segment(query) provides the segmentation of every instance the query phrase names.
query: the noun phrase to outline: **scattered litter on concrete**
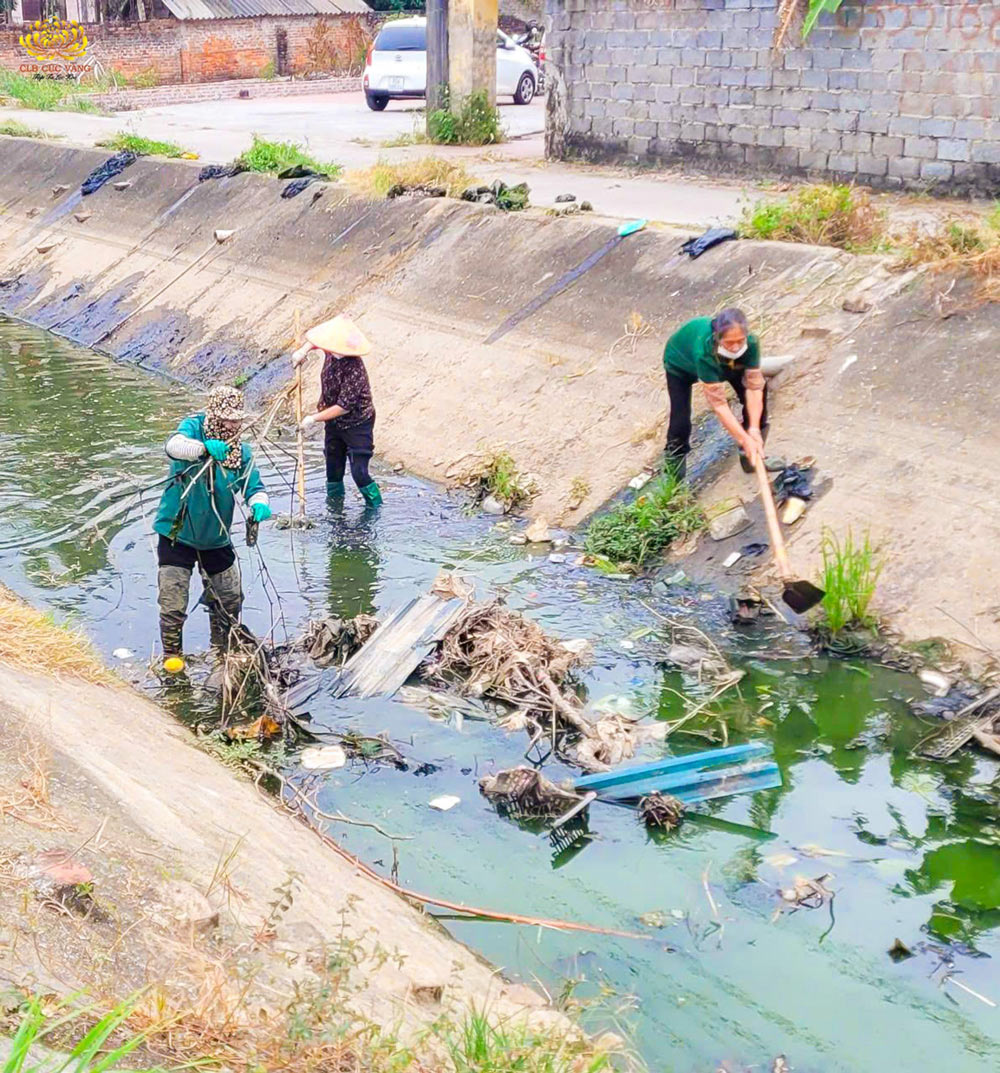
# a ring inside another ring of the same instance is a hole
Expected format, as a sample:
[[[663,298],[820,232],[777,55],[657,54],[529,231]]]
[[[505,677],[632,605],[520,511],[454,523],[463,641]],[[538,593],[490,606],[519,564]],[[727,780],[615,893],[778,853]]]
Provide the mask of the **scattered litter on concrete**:
[[[843,373],[858,360],[858,354],[852,354],[845,359],[839,370],[839,374]]]
[[[652,478],[652,474],[647,472],[643,472],[632,478],[628,483],[628,487],[637,491],[646,486]]]
[[[750,526],[751,521],[744,507],[740,504],[711,519],[709,523],[709,536],[716,541],[722,541],[737,534]]]
[[[57,239],[48,240],[36,246],[36,252],[41,255],[46,254],[61,244],[62,239],[56,238]]]
[[[283,189],[280,196],[283,199],[290,199],[295,197],[302,193],[306,188],[326,178],[326,176],[312,176],[310,177],[300,178],[288,183]],[[314,198],[320,194],[322,190],[318,189],[314,192]]]
[[[386,197],[390,199],[407,198],[443,198],[447,196],[447,190],[444,186],[434,185],[409,185],[402,183],[397,183],[387,191]]]
[[[92,217],[93,213],[91,212],[78,212],[74,214],[74,219],[79,223],[84,223]]]
[[[575,194],[568,193],[557,195],[554,199],[554,203],[567,203],[576,202],[577,199]]]
[[[813,497],[812,480],[812,474],[813,466],[809,458],[800,462],[787,465],[774,479],[773,484],[776,502],[778,506],[791,496],[795,497],[801,500],[809,500]]]
[[[689,239],[682,244],[680,252],[688,254],[691,259],[699,257],[713,247],[725,241],[739,239],[739,233],[735,230],[724,228],[709,228],[700,236]]]
[[[793,524],[801,518],[806,511],[807,507],[806,501],[796,496],[789,496],[786,501],[784,510],[781,519],[783,524],[788,525]]]
[[[740,554],[744,556],[759,556],[769,549],[769,544],[765,542],[752,542],[740,548]]]
[[[95,192],[112,179],[134,163],[138,158],[137,154],[127,150],[123,150],[109,158],[101,165],[90,173],[81,185],[81,194],[85,196]],[[115,183],[116,189],[121,188],[121,184]]]
[[[240,174],[248,170],[245,166],[235,163],[227,165],[209,165],[204,167],[199,171],[198,178],[199,182],[203,182],[209,180],[230,177]]]
[[[343,767],[347,761],[347,754],[341,745],[311,746],[303,750],[299,759],[301,766],[307,770],[331,770]]]
[[[461,200],[483,204],[493,204],[503,211],[519,211],[524,209],[528,206],[530,189],[526,183],[521,183],[510,188],[500,180],[496,180],[491,186],[482,185],[468,188],[461,195]]]
[[[73,858],[68,850],[58,848],[40,852],[32,861],[34,875],[50,881],[57,887],[74,886],[91,883],[93,879],[91,872],[83,865]]]
[[[132,184],[131,180],[122,181],[113,183],[113,188],[118,191],[124,191],[130,188]]]
[[[460,803],[460,798],[453,795],[443,795],[433,799],[429,802],[429,806],[439,811],[448,811]]]
[[[236,233],[236,229],[215,229],[213,232],[213,239],[219,244],[221,244],[228,240],[232,235]]]
[[[728,568],[732,566],[742,558],[742,554],[738,551],[733,551],[723,562],[723,567]]]

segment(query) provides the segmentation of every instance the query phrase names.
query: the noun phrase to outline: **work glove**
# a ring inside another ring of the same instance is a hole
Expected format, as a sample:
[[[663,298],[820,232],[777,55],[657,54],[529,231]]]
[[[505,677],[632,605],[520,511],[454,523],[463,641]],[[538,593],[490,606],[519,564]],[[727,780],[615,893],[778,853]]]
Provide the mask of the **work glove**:
[[[206,450],[211,457],[217,461],[223,461],[229,453],[229,445],[223,441],[215,439],[210,439],[205,441],[205,446]]]
[[[257,523],[263,522],[271,518],[272,512],[268,504],[261,503],[256,503],[251,507],[252,520]]]
[[[303,432],[307,432],[311,427],[318,423],[317,415],[311,414],[305,416],[300,424],[300,428]]]
[[[314,348],[311,343],[305,343],[293,353],[291,359],[293,368],[296,368],[303,364],[307,356]]]

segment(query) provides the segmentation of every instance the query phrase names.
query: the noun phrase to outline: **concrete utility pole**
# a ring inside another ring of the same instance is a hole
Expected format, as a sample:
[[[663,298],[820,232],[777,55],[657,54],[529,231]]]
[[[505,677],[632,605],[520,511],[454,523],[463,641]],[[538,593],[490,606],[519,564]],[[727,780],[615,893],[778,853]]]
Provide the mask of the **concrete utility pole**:
[[[448,38],[450,95],[452,111],[460,111],[466,99],[474,93],[485,91],[491,105],[496,103],[496,60],[498,17],[498,0],[448,0]]]
[[[448,90],[449,80],[449,45],[448,24],[449,0],[427,0],[426,6],[427,26],[427,84],[426,111],[427,115],[446,106],[449,96]]]

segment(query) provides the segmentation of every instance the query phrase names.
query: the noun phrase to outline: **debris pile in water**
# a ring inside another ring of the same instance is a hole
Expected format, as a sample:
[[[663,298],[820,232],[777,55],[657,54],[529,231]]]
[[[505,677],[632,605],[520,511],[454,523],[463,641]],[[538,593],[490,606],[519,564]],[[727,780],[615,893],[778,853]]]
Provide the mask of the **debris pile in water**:
[[[564,789],[544,777],[538,770],[524,766],[520,766],[483,777],[479,782],[480,791],[505,815],[509,814],[542,818],[559,816],[581,800],[579,795]]]
[[[379,624],[375,616],[360,614],[350,619],[332,617],[310,622],[299,644],[316,664],[322,667],[341,665],[363,646],[373,635]]]
[[[638,807],[639,816],[648,828],[660,829],[668,831],[673,830],[679,826],[683,820],[685,809],[681,801],[669,794],[664,792],[655,791],[641,798]]]

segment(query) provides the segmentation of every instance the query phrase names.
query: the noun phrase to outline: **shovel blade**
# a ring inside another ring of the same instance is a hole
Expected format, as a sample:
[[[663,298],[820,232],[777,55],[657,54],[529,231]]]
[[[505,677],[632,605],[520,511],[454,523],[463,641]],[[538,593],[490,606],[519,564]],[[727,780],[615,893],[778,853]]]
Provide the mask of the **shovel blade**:
[[[805,580],[786,581],[782,596],[784,603],[799,615],[804,614],[813,607],[820,603],[825,595],[825,591]]]

